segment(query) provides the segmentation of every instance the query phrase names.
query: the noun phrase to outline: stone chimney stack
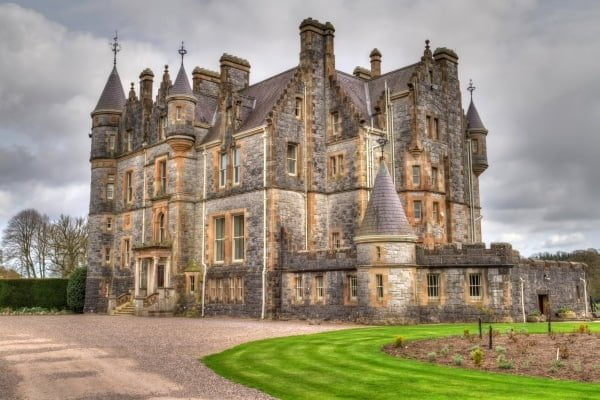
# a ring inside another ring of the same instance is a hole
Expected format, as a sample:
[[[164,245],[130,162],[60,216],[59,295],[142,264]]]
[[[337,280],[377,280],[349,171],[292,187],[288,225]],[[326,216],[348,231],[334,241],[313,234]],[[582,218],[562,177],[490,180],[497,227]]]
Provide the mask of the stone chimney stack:
[[[143,70],[139,77],[140,81],[140,97],[144,111],[150,111],[152,107],[152,103],[153,81],[154,75],[151,69],[147,68]]]
[[[373,78],[377,77],[381,75],[381,61],[382,55],[380,51],[376,48],[374,48],[370,53],[371,75]]]
[[[250,64],[247,60],[231,55],[224,53],[220,59],[221,84],[228,83],[232,85],[232,89],[235,91],[241,90],[249,86]]]
[[[314,67],[314,63],[319,63],[324,67],[326,76],[331,77],[335,75],[334,35],[335,28],[329,21],[324,24],[311,18],[307,18],[299,25],[301,42],[300,45],[300,66],[306,69],[310,69]]]

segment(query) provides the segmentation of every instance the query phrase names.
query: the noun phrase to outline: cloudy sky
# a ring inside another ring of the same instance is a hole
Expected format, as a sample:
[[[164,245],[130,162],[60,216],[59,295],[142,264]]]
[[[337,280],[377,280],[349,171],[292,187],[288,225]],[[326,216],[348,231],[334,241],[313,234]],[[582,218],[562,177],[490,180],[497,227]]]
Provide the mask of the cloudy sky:
[[[122,44],[118,67],[125,88],[148,66],[159,76],[164,64],[178,65],[177,47],[183,39],[189,51],[186,61],[188,72],[196,65],[217,70],[219,56],[224,52],[247,58],[252,65],[251,82],[256,82],[297,64],[299,45],[297,25],[308,16],[335,24],[336,68],[350,72],[358,65],[368,66],[368,51],[377,46],[383,54],[383,73],[420,60],[424,39],[431,39],[433,47],[446,46],[458,52],[464,104],[469,105],[466,89],[470,77],[476,82],[475,102],[489,131],[488,148],[490,167],[481,177],[484,241],[511,241],[525,256],[535,252],[600,247],[600,133],[597,126],[600,113],[600,80],[598,63],[600,50],[600,2],[594,1],[367,1],[147,1],[111,1],[28,0],[0,5],[0,230],[11,216],[24,208],[33,207],[53,217],[62,213],[86,215],[89,195],[89,149],[90,111],[94,108],[113,63],[108,43],[117,28]]]

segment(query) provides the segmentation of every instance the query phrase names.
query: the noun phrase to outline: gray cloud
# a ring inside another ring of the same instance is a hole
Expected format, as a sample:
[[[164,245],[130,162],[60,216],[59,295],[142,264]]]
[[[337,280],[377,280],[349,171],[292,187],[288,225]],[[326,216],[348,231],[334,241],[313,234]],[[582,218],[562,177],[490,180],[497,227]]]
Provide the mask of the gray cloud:
[[[481,177],[485,241],[510,240],[526,254],[546,250],[598,247],[600,211],[595,205],[600,195],[600,159],[596,154],[600,146],[596,119],[600,112],[600,85],[595,60],[600,48],[600,5],[594,1],[528,1],[478,2],[463,0],[449,2],[377,1],[370,2],[350,1],[179,1],[176,5],[166,2],[132,1],[80,2],[23,0],[20,5],[0,4],[0,72],[4,78],[0,90],[0,226],[25,204],[36,204],[41,211],[52,213],[74,210],[85,214],[88,192],[89,117],[110,70],[111,56],[107,46],[114,29],[119,29],[124,49],[119,56],[119,70],[125,87],[147,66],[159,74],[164,63],[177,64],[176,47],[184,39],[189,51],[185,65],[217,69],[219,56],[225,51],[248,59],[252,65],[251,79],[255,82],[296,64],[298,55],[297,25],[307,16],[333,22],[336,28],[336,67],[349,72],[357,65],[367,66],[369,50],[377,46],[383,53],[383,71],[416,62],[422,53],[424,39],[429,38],[434,46],[447,46],[458,51],[462,86],[472,77],[477,87],[474,100],[489,131],[488,148],[490,167]],[[31,193],[40,198],[60,199],[59,193],[69,194],[57,203],[32,199]]]

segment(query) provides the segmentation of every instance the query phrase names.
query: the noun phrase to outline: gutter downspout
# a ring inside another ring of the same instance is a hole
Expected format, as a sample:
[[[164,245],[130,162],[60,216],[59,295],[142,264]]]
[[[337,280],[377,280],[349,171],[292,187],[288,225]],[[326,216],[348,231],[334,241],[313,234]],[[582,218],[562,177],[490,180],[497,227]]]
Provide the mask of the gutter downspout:
[[[142,216],[142,244],[146,243],[145,242],[145,223],[146,203],[147,196],[146,183],[146,174],[145,170],[147,162],[147,150],[145,142],[144,144],[144,166],[142,170],[143,172],[143,193]]]
[[[524,298],[524,280],[523,278],[519,278],[520,282],[521,294],[521,304],[523,320],[523,323],[526,323],[525,303]]]
[[[262,295],[261,318],[262,321],[265,317],[266,309],[266,293],[267,257],[267,224],[266,220],[267,216],[267,132],[266,127],[263,130],[263,258],[262,281]]]
[[[205,212],[206,190],[206,148],[204,148],[203,153],[203,183],[202,206],[202,220],[201,253],[201,263],[203,270],[202,293],[201,317],[205,317],[205,295],[207,270],[207,266],[205,260]]]
[[[308,250],[308,187],[307,164],[308,161],[307,158],[308,151],[307,146],[308,139],[307,138],[308,133],[307,114],[307,94],[306,83],[303,82],[304,90],[303,103],[303,118],[304,126],[305,130],[304,135],[303,174],[304,180],[304,201],[305,223],[305,250]]]
[[[391,174],[394,185],[394,188],[396,188],[395,170],[395,156],[394,152],[395,148],[394,143],[394,130],[392,109],[393,109],[390,96],[390,91],[386,80],[385,84],[386,102],[386,108],[387,122],[386,127],[388,131],[388,139],[390,142],[390,150],[391,154],[390,158],[391,164]]]

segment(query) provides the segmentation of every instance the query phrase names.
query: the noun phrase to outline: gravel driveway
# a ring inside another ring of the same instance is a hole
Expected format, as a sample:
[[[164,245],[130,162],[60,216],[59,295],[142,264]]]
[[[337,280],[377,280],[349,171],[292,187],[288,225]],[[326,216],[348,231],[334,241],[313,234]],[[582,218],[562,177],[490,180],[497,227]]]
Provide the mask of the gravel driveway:
[[[309,325],[305,322],[286,322],[220,318],[195,319],[179,318],[145,318],[141,317],[85,315],[81,316],[68,315],[64,316],[0,316],[0,398],[36,400],[77,399],[264,399],[269,397],[260,392],[230,382],[218,376],[199,362],[198,358],[248,341],[272,337],[319,332],[347,328],[352,325],[333,324]]]

